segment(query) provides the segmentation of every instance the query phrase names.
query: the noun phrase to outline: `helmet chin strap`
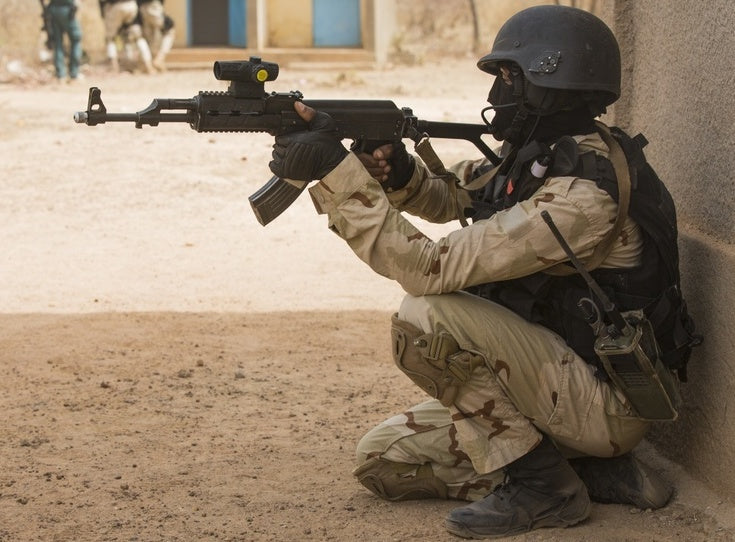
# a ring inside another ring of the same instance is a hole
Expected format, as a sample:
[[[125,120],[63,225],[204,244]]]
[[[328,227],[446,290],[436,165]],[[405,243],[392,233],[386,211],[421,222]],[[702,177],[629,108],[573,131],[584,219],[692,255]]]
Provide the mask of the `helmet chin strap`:
[[[588,128],[584,122],[576,122],[585,115],[579,109],[586,104],[581,95],[571,94],[567,91],[532,85],[525,78],[521,70],[512,65],[509,70],[503,70],[503,74],[498,74],[487,98],[491,105],[482,109],[481,114],[483,121],[490,127],[489,131],[498,141],[506,141],[515,147],[525,145],[535,138],[545,138],[554,132],[553,126],[544,128],[547,118],[555,118],[560,115],[556,122],[573,129],[584,130]],[[488,120],[486,113],[491,110],[496,111],[492,121]],[[574,118],[570,120],[562,115],[568,109]]]
[[[523,143],[523,138],[528,142],[538,126],[540,115],[526,106],[524,77],[520,69],[516,65],[508,71],[511,78],[510,85],[507,85],[501,75],[497,75],[496,80],[487,99],[492,104],[481,111],[482,120],[490,127],[490,132],[496,139],[510,142],[513,146]],[[524,138],[524,128],[530,115],[535,115],[536,119],[529,134]],[[507,115],[498,116],[497,111],[503,113],[506,108],[515,108],[516,112],[510,120]],[[497,113],[492,121],[488,121],[486,115],[491,109]]]
[[[489,133],[501,141],[507,141],[514,146],[523,143],[524,145],[530,141],[538,126],[542,115],[531,113],[525,108],[517,110],[508,126],[500,127],[492,121],[489,121],[486,116],[487,111],[492,110],[504,109],[511,107],[517,107],[517,104],[505,104],[507,105],[491,106],[485,107],[481,112],[482,119],[489,127]],[[524,143],[521,139],[528,119],[531,115],[535,116],[535,120],[532,128],[526,137]]]
[[[481,116],[484,123],[489,126],[493,126],[492,121],[487,119],[486,115],[488,111],[496,111],[500,109],[504,109],[512,107],[517,107],[515,103],[509,103],[511,104],[497,105],[492,105],[484,107],[481,111]],[[492,129],[489,133],[493,133]]]

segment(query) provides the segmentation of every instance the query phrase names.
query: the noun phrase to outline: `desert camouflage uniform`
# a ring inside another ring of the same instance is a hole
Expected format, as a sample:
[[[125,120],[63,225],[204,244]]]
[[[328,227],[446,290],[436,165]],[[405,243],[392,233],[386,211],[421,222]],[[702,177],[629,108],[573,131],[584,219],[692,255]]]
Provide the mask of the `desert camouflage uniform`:
[[[161,30],[164,24],[164,9],[161,0],[138,0],[138,7],[142,23],[142,30],[144,38],[147,40],[153,53],[158,50],[161,38]]]
[[[117,0],[113,1],[107,0],[103,5],[103,14],[105,29],[105,36],[108,41],[113,40],[122,26],[126,25],[131,25],[134,23],[138,13],[138,6],[135,0]],[[136,38],[140,37],[141,33],[140,27],[138,26],[133,30]]]
[[[162,0],[138,0],[139,12],[142,23],[142,30],[143,36],[149,45],[153,59],[153,65],[157,68],[161,70],[165,69],[165,59],[172,47],[175,35],[173,20],[165,14]]]
[[[115,40],[119,32],[123,30],[125,34],[125,40],[136,46],[147,73],[153,73],[152,56],[149,46],[143,37],[141,25],[137,22],[138,8],[137,0],[105,0],[100,2],[102,10],[104,23],[107,55],[115,71],[119,70],[118,52]]]
[[[484,497],[502,477],[500,469],[531,450],[546,432],[567,455],[615,456],[633,448],[644,435],[648,425],[634,415],[624,396],[594,376],[594,369],[568,347],[561,337],[497,304],[461,291],[469,286],[522,277],[568,260],[539,213],[547,209],[577,256],[584,261],[611,228],[618,208],[614,200],[591,180],[569,177],[550,177],[534,195],[482,221],[460,229],[435,242],[427,238],[401,214],[402,210],[434,222],[446,222],[457,218],[457,209],[471,206],[468,190],[454,190],[442,179],[432,176],[420,162],[406,188],[387,194],[364,169],[353,153],[309,191],[318,212],[328,214],[329,227],[349,244],[353,251],[377,272],[400,283],[408,293],[397,316],[426,333],[449,332],[463,349],[481,355],[485,363],[474,370],[448,409],[434,398],[380,424],[363,437],[357,448],[358,467],[375,456],[398,464],[431,465],[434,475],[447,484],[447,497],[472,500]],[[629,218],[602,267],[632,267],[640,263],[642,240],[638,226]],[[475,189],[472,176],[481,161],[465,161],[451,168],[463,187]],[[581,153],[592,150],[606,157],[609,150],[598,135],[576,136]]]

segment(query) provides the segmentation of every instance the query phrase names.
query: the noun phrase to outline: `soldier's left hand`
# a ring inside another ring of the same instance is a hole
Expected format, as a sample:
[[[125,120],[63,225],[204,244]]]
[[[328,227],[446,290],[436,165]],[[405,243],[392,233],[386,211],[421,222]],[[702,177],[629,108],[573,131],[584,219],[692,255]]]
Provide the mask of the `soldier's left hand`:
[[[269,164],[271,171],[276,175],[282,178],[304,181],[309,181],[322,178],[330,172],[344,159],[348,152],[342,144],[337,132],[334,120],[326,113],[317,111],[296,100],[294,107],[297,112],[308,124],[308,131],[297,132],[276,136],[272,154],[273,159]]]

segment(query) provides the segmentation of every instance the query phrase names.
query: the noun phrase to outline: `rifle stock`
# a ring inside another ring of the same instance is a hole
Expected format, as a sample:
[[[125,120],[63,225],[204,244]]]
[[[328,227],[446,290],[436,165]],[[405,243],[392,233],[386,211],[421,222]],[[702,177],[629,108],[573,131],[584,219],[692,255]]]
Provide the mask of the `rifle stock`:
[[[101,97],[101,90],[95,86],[89,89],[87,110],[74,113],[74,122],[91,126],[111,122],[132,122],[139,129],[145,125],[154,126],[167,122],[185,123],[198,132],[264,132],[274,136],[285,133],[306,129],[306,124],[293,109],[294,102],[298,100],[317,110],[326,112],[335,120],[339,137],[353,141],[352,150],[369,152],[383,144],[409,138],[417,142],[425,136],[471,141],[494,165],[501,161],[482,140],[482,136],[490,133],[487,125],[424,121],[416,118],[409,108],[399,108],[390,100],[303,100],[303,95],[298,91],[265,93],[264,83],[276,79],[279,69],[277,64],[263,61],[255,56],[248,61],[214,62],[214,78],[229,81],[228,91],[201,91],[191,99],[154,99],[148,107],[135,113],[108,113]],[[297,199],[304,190],[275,176],[248,198],[257,220],[265,226],[277,217]]]

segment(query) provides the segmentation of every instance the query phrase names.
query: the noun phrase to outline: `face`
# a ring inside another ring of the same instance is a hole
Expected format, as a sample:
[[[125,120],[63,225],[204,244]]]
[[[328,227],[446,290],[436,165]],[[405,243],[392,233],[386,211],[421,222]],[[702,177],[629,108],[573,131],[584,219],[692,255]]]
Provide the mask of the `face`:
[[[501,64],[499,67],[500,75],[502,79],[505,84],[510,86],[512,85],[511,72],[511,68],[506,65]]]
[[[522,80],[521,71],[519,67],[512,63],[500,63],[498,66],[498,74],[489,94],[488,98],[488,102],[495,106],[501,106],[516,102],[516,98],[513,93],[516,89],[514,87],[514,81],[516,81],[516,85],[523,85]]]
[[[483,118],[493,129],[493,137],[498,140],[515,142],[515,137],[518,127],[513,127],[524,119],[516,119],[519,112],[518,101],[522,98],[524,83],[524,79],[520,68],[516,63],[504,62],[497,65],[498,73],[489,94],[488,101],[492,106],[483,110]],[[484,113],[490,109],[494,109],[494,118],[489,122],[484,118]]]

